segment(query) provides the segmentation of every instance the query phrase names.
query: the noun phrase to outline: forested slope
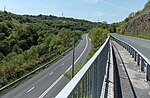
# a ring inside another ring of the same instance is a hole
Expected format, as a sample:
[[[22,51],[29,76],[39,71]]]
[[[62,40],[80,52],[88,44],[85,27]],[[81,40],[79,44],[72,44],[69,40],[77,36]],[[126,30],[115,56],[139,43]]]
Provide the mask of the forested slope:
[[[102,28],[107,28],[108,26],[107,24],[90,22],[90,21],[62,17],[58,17],[50,15],[49,16],[43,15],[34,16],[32,15],[18,15],[8,12],[4,12],[0,11],[0,87],[1,87],[17,79],[30,72],[41,65],[42,64],[47,61],[49,61],[59,55],[65,51],[69,48],[73,46],[74,40],[74,38],[76,43],[79,40],[83,34],[87,32],[92,28],[99,26],[104,27]]]

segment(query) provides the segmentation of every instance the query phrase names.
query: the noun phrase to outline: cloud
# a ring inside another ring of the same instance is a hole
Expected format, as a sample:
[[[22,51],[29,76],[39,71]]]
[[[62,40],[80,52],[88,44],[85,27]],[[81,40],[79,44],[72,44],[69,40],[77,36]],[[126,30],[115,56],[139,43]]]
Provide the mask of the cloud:
[[[123,7],[120,6],[106,1],[102,0],[97,0],[100,2],[104,3],[113,7],[118,8],[124,10],[133,12],[133,10]]]
[[[105,13],[101,12],[95,11],[93,15],[98,17],[105,16]]]
[[[96,3],[101,2],[107,5],[120,9],[132,12],[135,12],[133,10],[120,6],[113,3],[108,2],[105,0],[82,0],[83,2],[90,3]]]
[[[96,3],[100,1],[98,0],[82,0],[83,2],[90,3]]]

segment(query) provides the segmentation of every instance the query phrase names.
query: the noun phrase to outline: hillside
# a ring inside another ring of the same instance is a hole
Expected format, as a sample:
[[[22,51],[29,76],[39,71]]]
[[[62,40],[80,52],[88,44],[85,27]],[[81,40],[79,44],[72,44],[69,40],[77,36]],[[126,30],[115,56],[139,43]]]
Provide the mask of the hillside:
[[[49,16],[45,15],[40,15],[36,16],[30,15],[18,15],[8,12],[6,12],[0,11],[0,88],[9,83],[19,78],[32,71],[43,64],[57,57],[70,48],[74,45],[74,41],[76,44],[80,39],[83,34],[88,32],[93,28],[99,26],[105,29],[108,28],[108,24],[98,23],[92,22],[85,20],[74,19],[72,18],[58,17],[50,15]]]
[[[120,27],[118,28],[118,32],[122,34],[127,34],[131,35],[140,36],[150,35],[150,0],[145,4],[145,7],[141,10],[139,10],[139,11],[135,13],[131,13],[124,21],[120,23]]]

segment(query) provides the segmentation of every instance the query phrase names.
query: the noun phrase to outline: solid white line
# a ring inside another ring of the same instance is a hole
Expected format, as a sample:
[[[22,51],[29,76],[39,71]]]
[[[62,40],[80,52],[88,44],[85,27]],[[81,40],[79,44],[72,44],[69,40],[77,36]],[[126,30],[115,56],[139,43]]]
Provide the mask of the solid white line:
[[[62,79],[64,75],[61,75],[48,89],[37,98],[43,98],[55,85]],[[79,57],[78,57],[74,63],[75,65],[76,63],[81,57],[85,51],[88,45],[87,35],[86,38],[86,43],[87,41],[85,49],[83,51]],[[72,68],[72,64],[66,71],[67,72]]]
[[[52,73],[54,72],[50,73],[50,75],[54,74]]]
[[[29,92],[34,89],[34,87],[33,87],[26,92],[30,93]]]
[[[86,44],[87,42],[86,46],[81,54],[76,60],[74,63],[75,65],[77,62],[81,57],[87,48],[88,44],[87,35],[86,37]],[[67,70],[66,72],[67,72],[72,68],[72,64]]]
[[[61,75],[49,88],[41,95],[37,98],[42,98],[55,86],[61,79],[64,75]]]

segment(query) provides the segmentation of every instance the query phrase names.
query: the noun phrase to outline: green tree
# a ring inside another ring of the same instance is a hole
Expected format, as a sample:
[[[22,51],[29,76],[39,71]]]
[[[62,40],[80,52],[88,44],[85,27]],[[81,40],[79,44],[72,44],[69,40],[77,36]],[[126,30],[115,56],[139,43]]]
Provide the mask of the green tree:
[[[12,51],[18,53],[16,54],[21,54],[23,51],[16,43],[13,47]]]
[[[3,60],[4,56],[1,52],[0,55],[0,61]]]
[[[7,24],[3,22],[1,23],[0,24],[0,32],[4,33],[6,36],[9,36],[10,32],[9,34],[9,29],[7,25],[5,25]]]

